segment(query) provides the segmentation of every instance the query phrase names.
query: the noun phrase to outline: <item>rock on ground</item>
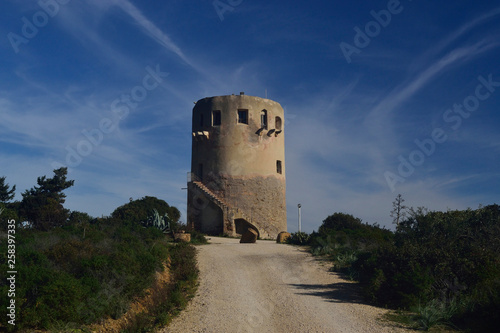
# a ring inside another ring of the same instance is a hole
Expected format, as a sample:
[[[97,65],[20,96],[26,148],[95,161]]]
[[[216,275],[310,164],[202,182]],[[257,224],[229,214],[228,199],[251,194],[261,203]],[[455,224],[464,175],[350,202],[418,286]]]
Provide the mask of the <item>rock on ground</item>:
[[[279,243],[284,243],[288,240],[287,239],[291,237],[291,234],[287,232],[280,232],[277,237],[276,242]]]
[[[258,239],[258,234],[255,230],[251,229],[249,229],[241,236],[240,243],[256,243],[257,239]]]

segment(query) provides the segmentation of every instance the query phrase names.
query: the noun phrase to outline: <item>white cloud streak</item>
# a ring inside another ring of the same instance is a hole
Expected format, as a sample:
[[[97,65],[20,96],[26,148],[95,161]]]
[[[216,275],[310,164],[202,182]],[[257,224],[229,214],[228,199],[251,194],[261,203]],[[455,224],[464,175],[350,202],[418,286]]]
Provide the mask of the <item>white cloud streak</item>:
[[[469,60],[478,55],[500,45],[500,43],[483,40],[473,45],[454,49],[446,55],[431,64],[420,74],[415,77],[410,79],[396,87],[388,96],[382,99],[371,111],[366,121],[373,125],[375,130],[379,131],[381,127],[386,125],[386,117],[403,104],[417,92],[437,76],[447,69],[461,61]]]

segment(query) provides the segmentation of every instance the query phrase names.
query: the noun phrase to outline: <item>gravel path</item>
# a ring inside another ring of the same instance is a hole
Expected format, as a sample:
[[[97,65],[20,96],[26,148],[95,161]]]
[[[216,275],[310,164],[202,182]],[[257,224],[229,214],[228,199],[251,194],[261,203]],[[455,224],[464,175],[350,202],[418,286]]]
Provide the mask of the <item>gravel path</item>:
[[[298,332],[408,332],[392,324],[378,319],[386,310],[366,305],[356,292],[356,284],[342,279],[336,274],[329,272],[326,266],[300,248],[268,241],[259,241],[255,244],[239,244],[239,240],[235,239],[211,237],[211,245],[198,246],[198,259],[200,271],[200,285],[196,296],[182,313],[170,325],[160,332],[257,332],[287,333]]]

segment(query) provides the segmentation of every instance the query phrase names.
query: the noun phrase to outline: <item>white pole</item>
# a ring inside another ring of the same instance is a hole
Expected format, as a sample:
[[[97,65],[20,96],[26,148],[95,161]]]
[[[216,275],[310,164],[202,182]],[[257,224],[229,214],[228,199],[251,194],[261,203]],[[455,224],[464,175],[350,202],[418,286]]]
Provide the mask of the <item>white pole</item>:
[[[301,204],[298,204],[298,231],[301,232]]]

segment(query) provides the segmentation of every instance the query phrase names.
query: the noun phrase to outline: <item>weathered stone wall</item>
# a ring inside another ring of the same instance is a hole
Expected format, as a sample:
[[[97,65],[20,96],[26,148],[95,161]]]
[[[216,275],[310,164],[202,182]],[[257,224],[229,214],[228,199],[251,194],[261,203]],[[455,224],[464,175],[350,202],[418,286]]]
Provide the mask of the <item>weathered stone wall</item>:
[[[188,189],[188,223],[200,230],[207,229],[204,224],[217,225],[220,223],[210,222],[222,215],[224,231],[234,235],[236,231],[234,223],[234,219],[243,219],[255,226],[263,238],[275,238],[279,232],[287,230],[286,215],[286,192],[284,142],[284,112],[279,103],[267,99],[243,95],[233,95],[205,98],[197,102],[193,110],[193,135],[191,172],[199,180],[216,196],[224,202],[224,208],[220,202],[214,202],[223,212],[218,215],[208,205],[194,215],[193,198],[195,192]],[[242,122],[239,111],[247,114],[246,122]],[[220,123],[213,118],[215,113],[219,114]],[[206,197],[210,200],[210,195]]]
[[[225,184],[224,201],[230,206],[238,207],[247,220],[257,228],[261,238],[275,238],[279,232],[287,230],[286,209],[286,202],[285,195],[286,189],[285,180],[277,177],[269,176],[265,177],[257,176],[252,177],[243,177],[233,178],[221,177],[221,181]]]
[[[284,112],[279,103],[269,100],[257,97],[242,95],[231,96],[220,96],[203,99],[197,102],[193,110],[193,138],[191,171],[199,175],[199,165],[203,164],[203,176],[209,174],[224,174],[232,176],[263,175],[276,175],[276,160],[282,161],[282,174],[285,175],[284,136]],[[238,123],[238,110],[248,110],[248,124]],[[221,111],[221,124],[217,126],[212,126],[212,111]],[[266,110],[268,122],[267,129],[261,129],[261,110]],[[281,125],[276,123],[276,117],[281,118]],[[276,130],[277,124],[282,129]]]

